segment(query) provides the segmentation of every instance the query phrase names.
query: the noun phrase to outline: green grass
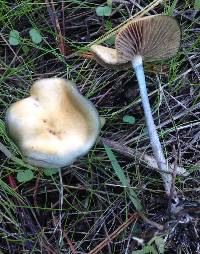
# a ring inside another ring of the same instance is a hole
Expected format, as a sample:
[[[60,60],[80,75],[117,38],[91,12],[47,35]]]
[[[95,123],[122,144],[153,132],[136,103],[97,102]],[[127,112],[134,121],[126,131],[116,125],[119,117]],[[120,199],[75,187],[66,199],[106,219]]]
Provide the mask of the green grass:
[[[95,8],[107,1],[64,1],[65,44],[72,51],[63,56],[60,52],[60,45],[56,29],[52,22],[45,2],[39,1],[32,2],[23,0],[8,4],[7,1],[0,1],[0,45],[0,142],[14,155],[10,160],[0,152],[0,222],[0,253],[70,253],[74,254],[67,240],[67,236],[78,253],[88,253],[125,222],[133,214],[142,209],[148,219],[163,225],[168,221],[171,226],[160,233],[165,242],[166,253],[175,253],[174,249],[180,249],[179,253],[190,253],[190,249],[195,253],[197,245],[194,234],[195,230],[200,234],[200,227],[197,215],[188,213],[194,219],[184,225],[186,232],[180,227],[178,213],[172,221],[167,212],[168,205],[159,173],[143,164],[140,154],[152,155],[143,115],[136,79],[132,71],[118,71],[103,68],[93,60],[82,57],[80,53],[86,51],[88,45],[103,35],[102,19],[96,16]],[[74,81],[82,93],[95,104],[100,114],[106,121],[103,127],[98,141],[89,154],[80,159],[72,165],[62,169],[62,181],[58,174],[49,177],[44,174],[43,169],[32,167],[26,164],[18,148],[9,137],[6,126],[5,114],[10,104],[28,96],[30,87],[35,80],[52,76],[62,77]],[[160,63],[152,64],[155,69],[146,64],[145,69],[149,90],[149,95],[156,122],[170,163],[174,161],[173,149],[175,148],[179,165],[187,169],[191,174],[187,177],[176,177],[176,189],[190,208],[192,199],[196,203],[198,199],[200,154],[199,149],[199,106],[200,102],[199,63],[199,51],[200,42],[197,30],[199,21],[198,15],[191,19],[187,13],[194,14],[191,3],[187,1],[169,1],[164,5],[160,5],[153,10],[159,13],[176,14],[182,30],[182,41],[180,51],[171,59],[162,63],[166,70],[164,74],[159,72]],[[102,249],[97,253],[146,253],[160,253],[152,235],[158,230],[139,217],[131,225],[127,227]],[[117,10],[115,15],[104,19],[111,22],[110,31],[129,17],[129,11],[133,16],[140,8],[131,4],[123,5],[117,2],[113,6],[113,10]],[[34,177],[31,181],[24,183],[17,182],[17,172],[30,168],[34,173]],[[20,32],[21,40],[18,46],[8,45],[9,33],[13,28]],[[44,40],[39,44],[34,44],[29,36],[30,28],[38,29]],[[56,12],[61,29],[64,34],[61,1],[54,1]],[[122,119],[127,114],[135,117],[135,124],[125,124]],[[117,142],[121,149],[103,144],[102,138]],[[12,189],[7,176],[12,176],[17,184],[17,190]],[[173,239],[181,238],[184,233],[188,243],[179,241],[173,246]],[[144,239],[144,248],[141,247],[133,237]],[[140,5],[143,9],[151,1],[140,1]],[[132,149],[133,155],[128,154],[128,148]],[[69,56],[78,50],[79,54]],[[23,222],[23,215],[28,219]]]

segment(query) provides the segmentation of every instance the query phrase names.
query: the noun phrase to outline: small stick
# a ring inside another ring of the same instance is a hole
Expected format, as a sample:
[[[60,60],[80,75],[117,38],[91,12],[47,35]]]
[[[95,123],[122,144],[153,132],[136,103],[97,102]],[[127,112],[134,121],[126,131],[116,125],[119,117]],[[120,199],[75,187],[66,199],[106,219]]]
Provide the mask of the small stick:
[[[159,170],[156,160],[155,161],[154,157],[148,155],[137,151],[117,141],[115,141],[105,138],[101,138],[100,141],[106,144],[113,149],[123,155],[130,158],[137,158],[144,161],[150,169],[156,170],[157,172],[161,172],[169,174],[172,174],[173,172],[174,165],[170,164],[169,165],[169,169],[171,170],[167,171],[163,170],[164,171]],[[187,170],[182,167],[177,166],[177,175],[181,175],[183,176],[187,175]]]
[[[60,26],[56,12],[54,4],[55,3],[51,0],[51,4],[52,6],[53,12],[55,23],[56,29],[58,33],[58,36],[57,36],[60,46],[60,51],[65,57],[65,44],[64,39],[62,35]]]
[[[51,6],[50,6],[50,4],[48,0],[45,0],[45,1],[49,15],[51,19],[52,25],[54,26],[56,33],[57,37],[60,47],[59,46],[61,54],[64,56],[66,55],[66,50],[65,50],[66,48],[63,35],[62,34],[60,26],[57,15],[56,14],[55,5],[54,7],[54,2],[51,0],[51,5]],[[63,16],[64,14],[64,9],[63,11],[64,5],[64,3],[62,3]],[[52,5],[53,12],[51,9],[51,8]],[[70,49],[67,55],[69,55]],[[65,34],[65,31],[64,32]]]
[[[172,200],[178,199],[175,189],[175,184],[177,169],[177,156],[174,144],[173,146],[173,149],[174,161],[175,159],[174,163],[174,167],[172,175],[172,182],[170,192],[169,201],[169,205],[168,205],[170,213],[172,210]]]
[[[60,195],[59,210],[60,210],[59,213],[59,224],[60,234],[59,241],[59,245],[61,245],[63,236],[62,233],[63,233],[62,228],[62,216],[63,200],[63,184],[62,175],[61,168],[58,169],[59,173],[60,185],[60,191],[59,189]]]
[[[75,248],[72,242],[69,238],[67,234],[67,233],[64,232],[64,229],[63,232],[64,237],[66,240],[68,244],[69,245],[72,252],[72,254],[77,254],[78,253]]]
[[[138,216],[135,212],[127,221],[122,224],[113,232],[108,236],[99,244],[87,254],[96,254],[100,252],[98,251],[100,251],[110,242],[115,238],[126,228],[134,221],[136,221],[138,218]]]

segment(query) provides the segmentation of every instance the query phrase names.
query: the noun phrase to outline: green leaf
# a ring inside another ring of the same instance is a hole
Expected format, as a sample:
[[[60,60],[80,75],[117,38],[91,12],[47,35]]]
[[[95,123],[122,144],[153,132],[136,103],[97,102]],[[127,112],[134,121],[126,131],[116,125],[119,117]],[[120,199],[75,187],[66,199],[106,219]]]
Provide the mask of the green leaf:
[[[104,23],[105,27],[105,30],[108,31],[112,29],[113,25],[111,21],[109,20],[105,20],[105,25]]]
[[[96,8],[96,12],[97,16],[110,16],[112,12],[112,8],[109,6],[103,6],[105,7],[100,6]]]
[[[112,2],[114,1],[110,0],[107,0],[107,5],[111,7],[112,7]]]
[[[33,171],[29,169],[27,170],[22,170],[18,171],[17,176],[18,183],[19,182],[27,182],[33,179],[34,177]]]
[[[194,7],[195,10],[200,10],[200,0],[195,0]]]
[[[29,47],[27,45],[23,45],[22,48],[23,51],[25,55],[27,55],[29,51]]]
[[[115,173],[118,177],[124,187],[127,187],[129,193],[129,197],[137,210],[139,211],[143,210],[141,203],[135,192],[130,186],[128,181],[125,175],[123,170],[119,164],[114,154],[111,149],[111,148],[104,144],[104,147],[109,159],[111,162],[113,168],[115,172]]]
[[[132,254],[158,254],[154,247],[152,246],[144,246],[142,250],[137,250],[132,252]]]
[[[165,243],[163,238],[159,236],[156,236],[155,239],[155,243],[157,247],[159,254],[163,254],[164,252],[164,247]]]
[[[110,46],[115,44],[116,35],[112,35],[112,36],[105,40],[105,43],[109,45],[110,45]]]
[[[9,41],[10,45],[15,46],[17,46],[20,42],[20,35],[18,31],[16,30],[11,30],[9,36]]]
[[[123,121],[124,123],[133,124],[135,123],[135,117],[129,115],[125,115],[123,118]]]
[[[29,34],[31,38],[33,43],[37,44],[41,43],[42,39],[42,37],[39,31],[35,29],[31,29],[29,32]]]
[[[54,175],[58,173],[58,169],[52,168],[45,168],[47,169],[43,169],[45,170],[43,171],[46,176],[50,176]]]

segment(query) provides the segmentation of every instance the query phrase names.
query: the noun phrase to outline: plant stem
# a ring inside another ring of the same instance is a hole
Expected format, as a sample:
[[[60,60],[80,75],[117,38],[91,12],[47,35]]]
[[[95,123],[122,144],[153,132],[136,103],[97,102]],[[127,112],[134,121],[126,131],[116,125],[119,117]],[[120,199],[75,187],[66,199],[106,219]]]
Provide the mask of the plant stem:
[[[166,162],[164,155],[159,138],[153,118],[148,97],[145,78],[144,73],[143,65],[141,56],[136,56],[132,61],[132,65],[135,71],[136,75],[139,85],[140,93],[142,101],[145,117],[146,123],[148,130],[150,141],[154,155],[158,165],[159,169],[163,171],[170,171]],[[162,178],[164,183],[164,186],[167,196],[169,196],[172,182],[172,178],[171,174],[161,173]]]

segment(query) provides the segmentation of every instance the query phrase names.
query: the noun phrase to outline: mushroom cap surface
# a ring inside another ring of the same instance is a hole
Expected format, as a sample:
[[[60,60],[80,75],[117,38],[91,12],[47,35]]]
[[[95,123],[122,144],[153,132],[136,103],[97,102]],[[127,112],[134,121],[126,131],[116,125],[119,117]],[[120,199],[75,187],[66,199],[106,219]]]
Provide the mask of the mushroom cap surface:
[[[142,56],[144,61],[150,61],[162,60],[167,59],[173,56],[178,50],[180,46],[180,40],[181,32],[178,24],[175,18],[165,15],[159,14],[156,15],[140,18],[134,20],[122,27],[116,37],[115,45],[117,52],[122,59],[128,61],[132,61],[134,57],[138,55]]]
[[[125,60],[121,59],[117,53],[116,49],[111,48],[100,45],[95,44],[91,46],[91,50],[94,54],[95,60],[101,65],[108,68],[118,69],[123,70],[123,69],[127,69],[131,66],[131,62],[129,60],[129,62]]]
[[[47,79],[42,79],[34,83],[30,91],[30,97],[21,100],[12,104],[7,111],[6,117],[8,129],[10,135],[19,147],[27,162],[32,165],[42,167],[48,167],[59,168],[73,163],[78,157],[86,154],[94,144],[99,133],[100,129],[100,123],[98,113],[92,103],[80,94],[75,85],[70,81],[58,78],[51,78]]]

